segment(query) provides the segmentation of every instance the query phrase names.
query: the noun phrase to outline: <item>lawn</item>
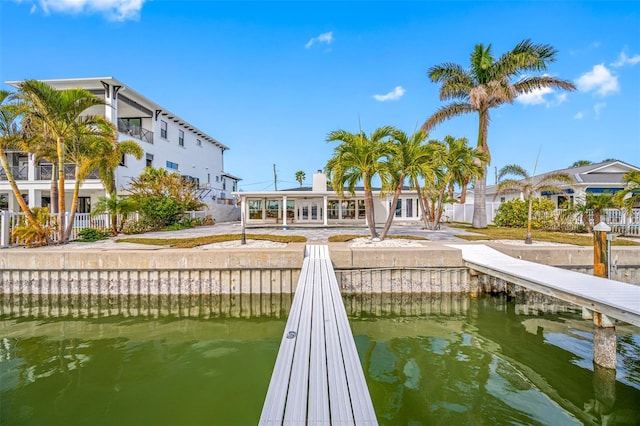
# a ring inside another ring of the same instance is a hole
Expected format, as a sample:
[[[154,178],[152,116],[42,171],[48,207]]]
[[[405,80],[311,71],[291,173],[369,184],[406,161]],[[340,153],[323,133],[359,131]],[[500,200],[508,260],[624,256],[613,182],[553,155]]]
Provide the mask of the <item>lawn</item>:
[[[122,238],[115,241],[119,243],[133,243],[151,245],[175,247],[176,248],[191,248],[214,243],[230,241],[241,240],[241,234],[223,234],[221,235],[215,235],[190,238]],[[257,240],[264,240],[284,243],[301,242],[307,242],[306,237],[293,235],[282,236],[263,234],[245,234],[246,239]]]
[[[485,229],[474,229],[468,224],[453,223],[447,225],[454,228],[458,228],[479,235],[469,235],[461,234],[456,236],[462,239],[471,241],[482,240],[525,240],[527,230],[523,228],[505,228],[490,226]],[[532,237],[533,241],[539,241],[570,244],[585,246],[593,246],[593,238],[591,234],[582,234],[555,232],[536,230],[532,230]],[[629,246],[640,245],[633,241],[618,238],[611,243],[617,246]]]

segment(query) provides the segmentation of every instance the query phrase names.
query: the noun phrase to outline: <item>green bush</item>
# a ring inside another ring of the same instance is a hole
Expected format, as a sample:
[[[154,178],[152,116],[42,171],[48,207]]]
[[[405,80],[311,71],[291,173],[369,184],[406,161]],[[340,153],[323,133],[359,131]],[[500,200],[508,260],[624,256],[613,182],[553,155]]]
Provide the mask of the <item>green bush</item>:
[[[174,224],[180,221],[181,217],[185,210],[184,204],[170,197],[149,197],[141,201],[139,205],[139,211],[149,223],[153,230],[161,229]]]
[[[110,236],[110,232],[104,229],[84,228],[77,233],[79,238],[75,241],[86,242],[92,242],[106,239]]]
[[[523,228],[527,227],[528,217],[528,201],[517,199],[512,199],[501,204],[494,219],[494,223],[498,226],[505,227]],[[554,213],[555,207],[555,203],[551,200],[547,198],[534,198],[532,208],[532,229],[555,230],[558,226]]]
[[[145,233],[153,229],[151,223],[144,218],[134,222],[128,222],[124,227],[122,232],[128,235]]]

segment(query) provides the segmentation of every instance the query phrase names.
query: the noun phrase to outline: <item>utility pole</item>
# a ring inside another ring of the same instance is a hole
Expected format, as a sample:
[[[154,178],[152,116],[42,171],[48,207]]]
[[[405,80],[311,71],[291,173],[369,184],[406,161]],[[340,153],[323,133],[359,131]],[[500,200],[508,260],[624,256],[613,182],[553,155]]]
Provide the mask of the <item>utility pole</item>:
[[[276,164],[273,164],[274,183],[274,190],[277,191],[277,177],[276,168]]]

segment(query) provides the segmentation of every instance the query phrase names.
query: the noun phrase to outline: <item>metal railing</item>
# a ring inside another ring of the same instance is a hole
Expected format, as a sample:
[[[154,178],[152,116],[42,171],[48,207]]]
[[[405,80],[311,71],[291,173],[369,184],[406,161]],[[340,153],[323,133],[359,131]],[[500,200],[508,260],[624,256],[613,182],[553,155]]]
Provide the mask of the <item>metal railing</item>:
[[[36,166],[35,180],[51,180],[53,176],[52,177],[54,166],[51,164],[43,164]],[[64,175],[65,179],[75,179],[75,165],[71,163],[64,164]],[[97,170],[93,170],[85,179],[99,179],[99,175]]]
[[[28,166],[24,165],[22,166],[10,166],[10,171],[12,175],[15,180],[28,180]],[[0,167],[0,181],[4,181],[8,180],[6,172],[4,168]]]
[[[142,127],[138,125],[134,124],[122,119],[118,119],[118,131],[148,143],[153,144],[153,132]]]

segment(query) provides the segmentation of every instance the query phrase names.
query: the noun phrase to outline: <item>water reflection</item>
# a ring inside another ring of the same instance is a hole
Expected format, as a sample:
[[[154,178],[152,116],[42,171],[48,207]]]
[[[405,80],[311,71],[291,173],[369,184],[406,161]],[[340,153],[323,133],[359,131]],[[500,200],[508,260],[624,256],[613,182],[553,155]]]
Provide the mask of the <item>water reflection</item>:
[[[145,296],[105,298],[82,296],[48,299],[39,296],[5,297],[0,300],[0,424],[184,424],[255,424],[258,420],[292,296],[227,295],[223,296]],[[380,424],[640,424],[640,333],[636,327],[618,327],[618,367],[616,371],[595,368],[592,363],[593,328],[573,306],[556,301],[529,297],[515,300],[492,296],[474,298],[467,295],[396,294],[355,296],[343,298]]]

